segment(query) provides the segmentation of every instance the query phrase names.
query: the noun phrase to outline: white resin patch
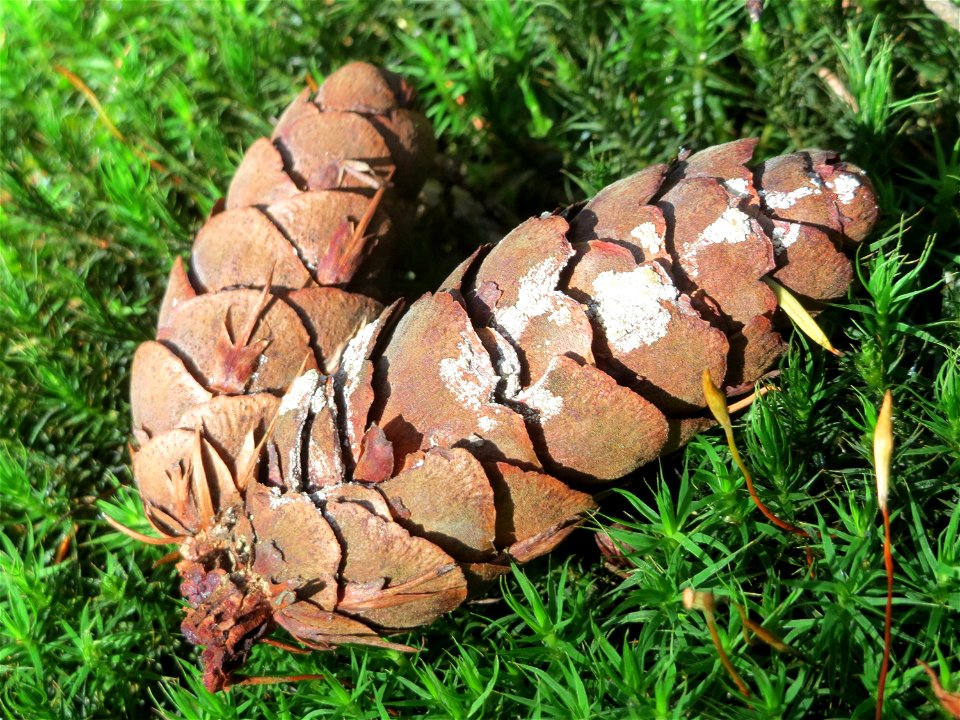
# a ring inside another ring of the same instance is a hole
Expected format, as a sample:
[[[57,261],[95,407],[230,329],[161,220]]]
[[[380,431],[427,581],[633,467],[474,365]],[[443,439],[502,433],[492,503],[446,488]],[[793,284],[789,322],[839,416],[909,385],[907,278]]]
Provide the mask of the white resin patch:
[[[833,181],[829,181],[825,184],[836,193],[841,204],[848,204],[854,200],[856,191],[861,184],[858,178],[851,174],[840,174]]]
[[[337,386],[341,390],[343,401],[347,409],[347,417],[349,417],[353,393],[357,391],[360,385],[362,371],[364,367],[373,337],[382,325],[384,314],[364,325],[349,341],[342,355],[336,378]],[[358,439],[355,432],[353,423],[347,421],[346,428],[348,440],[353,447]]]
[[[569,321],[569,310],[564,306],[558,306],[557,299],[563,297],[556,289],[561,271],[566,262],[552,257],[529,269],[519,282],[516,302],[512,305],[504,308],[498,307],[494,314],[497,326],[511,339],[518,340],[529,323],[533,318],[550,313],[551,319],[558,323]]]
[[[325,487],[308,494],[309,498],[317,508],[321,507],[326,503],[328,490],[334,489],[335,485],[330,487]]]
[[[481,429],[488,432],[495,428],[497,424],[494,418],[486,415],[481,415],[478,419],[478,424]]]
[[[557,305],[549,312],[548,319],[558,326],[565,326],[572,322],[572,318],[569,301],[556,292]]]
[[[332,397],[327,396],[327,387],[322,384],[318,386],[311,399],[310,408],[311,413],[316,414],[320,412],[325,408],[329,407],[334,413],[336,408]]]
[[[478,357],[468,339],[461,333],[462,341],[457,344],[458,356],[455,358],[443,358],[439,364],[439,375],[445,386],[456,398],[458,402],[478,414],[489,399],[492,387],[487,379],[493,375],[492,367],[486,368],[482,357]]]
[[[698,256],[699,252],[710,245],[721,244],[735,244],[746,241],[753,233],[749,217],[743,212],[735,208],[728,208],[720,217],[704,229],[693,243],[688,244],[682,251],[684,267],[690,275],[695,277],[699,275]]]
[[[820,183],[811,178],[807,184],[789,192],[773,191],[760,191],[768,208],[775,210],[780,210],[792,208],[799,200],[809,196],[813,196],[821,194],[821,190]]]
[[[297,410],[303,405],[308,395],[313,393],[319,380],[319,373],[315,370],[310,370],[294,380],[286,394],[283,397],[278,412],[279,415],[284,415]]]
[[[471,433],[469,436],[458,441],[457,446],[467,449],[479,450],[481,448],[486,444],[486,440],[475,433]],[[433,441],[432,447],[436,447],[437,445],[435,441]]]
[[[349,394],[355,389],[362,371],[371,340],[380,325],[379,319],[366,323],[350,340],[343,353],[337,375],[347,381],[343,383],[345,389],[345,393]]]
[[[546,384],[557,363],[557,358],[553,358],[546,371],[539,380],[517,396],[517,400],[529,408],[537,411],[537,421],[543,423],[560,413],[563,408],[563,398],[552,393],[547,389]]]
[[[776,252],[782,252],[794,244],[799,237],[800,229],[800,224],[791,222],[786,230],[781,226],[774,226],[772,233],[771,240]]]
[[[625,353],[653,343],[666,335],[671,316],[669,311],[662,303],[677,303],[678,292],[671,282],[652,266],[642,266],[627,272],[607,271],[599,274],[593,282],[594,289],[591,310],[602,326],[608,343],[614,350]]]
[[[304,499],[302,495],[290,493],[281,494],[278,488],[274,487],[270,489],[269,504],[271,510],[275,510],[286,505],[293,504],[301,501]]]
[[[630,231],[630,235],[639,242],[640,246],[644,253],[645,257],[649,255],[655,255],[663,250],[663,242],[657,231],[655,223],[650,222],[639,224]]]
[[[287,468],[286,477],[284,477],[284,483],[287,488],[293,490],[298,490],[302,488],[302,475],[299,441],[292,444],[287,454]],[[302,433],[302,424],[300,430]]]
[[[489,331],[493,337],[495,346],[491,355],[497,374],[501,379],[503,383],[501,388],[502,396],[511,399],[520,391],[520,374],[522,369],[516,349],[494,328],[490,328]]]
[[[747,180],[743,178],[735,178],[723,181],[723,184],[725,188],[738,197],[751,197],[748,188]]]

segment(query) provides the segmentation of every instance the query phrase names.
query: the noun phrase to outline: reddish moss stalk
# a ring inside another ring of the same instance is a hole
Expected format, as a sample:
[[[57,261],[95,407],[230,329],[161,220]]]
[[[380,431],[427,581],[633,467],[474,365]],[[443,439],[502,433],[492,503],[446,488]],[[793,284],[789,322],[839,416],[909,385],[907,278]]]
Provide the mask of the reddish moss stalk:
[[[724,431],[733,459],[743,474],[751,499],[764,516],[774,524],[787,532],[806,538],[811,538],[809,533],[777,517],[760,499],[753,484],[752,478],[744,463],[735,443],[732,426],[725,397],[713,381],[708,368],[703,371],[703,384],[704,392],[709,409]]]
[[[884,560],[887,584],[887,593],[885,611],[884,634],[884,650],[878,685],[877,705],[875,719],[880,720],[882,716],[884,693],[889,667],[892,639],[892,605],[894,581],[894,567],[891,550],[890,518],[888,509],[885,505],[881,510],[884,528]]]
[[[716,624],[714,615],[715,599],[712,592],[696,591],[692,588],[685,588],[683,595],[683,605],[688,609],[696,608],[701,610],[704,615],[710,635],[717,651],[721,663],[741,694],[746,698],[750,697],[749,689],[737,672],[723,647]]]

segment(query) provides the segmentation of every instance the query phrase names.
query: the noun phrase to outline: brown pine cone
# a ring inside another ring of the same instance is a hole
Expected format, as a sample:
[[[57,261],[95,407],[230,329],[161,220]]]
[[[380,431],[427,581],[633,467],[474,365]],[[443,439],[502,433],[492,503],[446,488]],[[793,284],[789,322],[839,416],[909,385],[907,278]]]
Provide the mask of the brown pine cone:
[[[595,507],[584,485],[618,478],[671,450],[708,424],[700,378],[704,367],[729,390],[756,382],[785,347],[773,324],[775,298],[760,278],[771,275],[808,300],[824,300],[845,293],[852,271],[841,246],[864,239],[877,213],[873,193],[863,172],[822,151],[796,152],[747,169],[756,141],[743,140],[703,150],[672,165],[655,166],[607,187],[579,210],[527,220],[494,247],[482,248],[452,273],[438,292],[421,297],[404,313],[339,288],[355,277],[369,242],[363,224],[381,238],[390,223],[376,201],[415,190],[432,149],[424,119],[404,107],[409,94],[393,76],[359,63],[330,76],[312,103],[302,94],[284,114],[271,141],[256,141],[231,184],[224,211],[212,217],[197,236],[189,275],[178,262],[161,312],[158,340],[138,349],[133,368],[134,470],[147,516],[159,533],[181,541],[181,591],[191,607],[182,628],[190,641],[204,646],[205,683],[212,691],[226,686],[255,643],[279,625],[310,648],[330,648],[347,643],[399,648],[380,634],[430,623],[510,566],[550,551]]]

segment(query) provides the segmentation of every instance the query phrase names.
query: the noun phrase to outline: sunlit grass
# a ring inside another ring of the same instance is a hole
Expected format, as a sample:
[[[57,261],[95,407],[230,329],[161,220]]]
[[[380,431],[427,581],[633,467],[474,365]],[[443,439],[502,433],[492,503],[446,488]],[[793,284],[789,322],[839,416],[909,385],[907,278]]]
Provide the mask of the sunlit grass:
[[[892,650],[884,704],[889,718],[930,718],[939,713],[922,660],[955,692],[960,667],[960,320],[944,279],[960,271],[958,79],[959,37],[915,3],[770,2],[756,24],[740,0],[526,3],[274,2],[11,2],[0,4],[0,78],[2,162],[0,272],[0,712],[9,717],[322,718],[452,717],[659,718],[873,717],[882,656],[886,592],[872,460],[873,427],[884,390],[896,397],[889,508],[895,543]],[[450,162],[443,166],[438,205],[421,218],[421,234],[397,263],[392,292],[414,296],[433,287],[479,242],[508,230],[520,218],[578,200],[619,176],[689,149],[755,134],[761,156],[811,146],[832,147],[871,173],[884,207],[881,223],[859,255],[857,284],[846,301],[816,317],[844,357],[835,358],[794,333],[771,392],[733,420],[737,441],[763,503],[812,535],[806,546],[758,513],[720,432],[710,432],[603,498],[601,523],[623,554],[610,572],[584,529],[553,556],[513,572],[483,603],[471,604],[399,641],[426,648],[414,656],[358,649],[300,656],[257,646],[248,672],[273,675],[324,674],[322,682],[242,688],[213,697],[202,688],[195,650],[182,640],[174,569],[154,564],[166,551],[133,543],[98,518],[100,507],[131,528],[146,531],[128,468],[128,367],[137,343],[151,336],[170,263],[186,250],[249,143],[264,132],[309,76],[318,80],[344,62],[361,58],[389,64],[412,77]],[[714,594],[716,635],[751,696],[743,697],[722,666],[703,615],[682,607],[686,587]],[[801,655],[747,644],[738,607]],[[830,76],[848,92],[857,110],[825,80]]]

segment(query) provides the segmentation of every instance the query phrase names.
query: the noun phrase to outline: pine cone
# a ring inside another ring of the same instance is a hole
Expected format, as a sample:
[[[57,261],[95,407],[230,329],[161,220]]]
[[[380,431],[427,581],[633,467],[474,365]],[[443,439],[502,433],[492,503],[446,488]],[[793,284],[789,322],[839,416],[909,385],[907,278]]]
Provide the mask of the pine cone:
[[[863,240],[877,215],[873,192],[862,171],[822,151],[796,152],[747,169],[756,141],[740,140],[642,171],[606,188],[583,207],[526,221],[494,247],[483,247],[451,274],[438,292],[421,297],[404,313],[343,289],[359,272],[372,244],[389,232],[388,209],[415,193],[433,148],[423,117],[406,108],[410,93],[393,75],[359,63],[331,75],[312,102],[302,94],[281,117],[272,141],[258,140],[244,157],[221,212],[212,216],[196,238],[190,273],[176,263],[161,311],[157,341],[140,346],[133,367],[134,472],[148,518],[159,533],[181,541],[181,592],[191,606],[182,628],[190,641],[204,646],[205,683],[212,691],[226,686],[255,643],[279,625],[307,646],[324,649],[347,643],[409,649],[382,639],[381,633],[428,624],[509,567],[552,550],[594,508],[588,485],[618,478],[683,443],[708,424],[700,378],[704,367],[730,391],[753,384],[785,348],[774,326],[775,298],[761,279],[771,274],[803,298],[818,301],[844,294],[852,271],[841,246]]]

